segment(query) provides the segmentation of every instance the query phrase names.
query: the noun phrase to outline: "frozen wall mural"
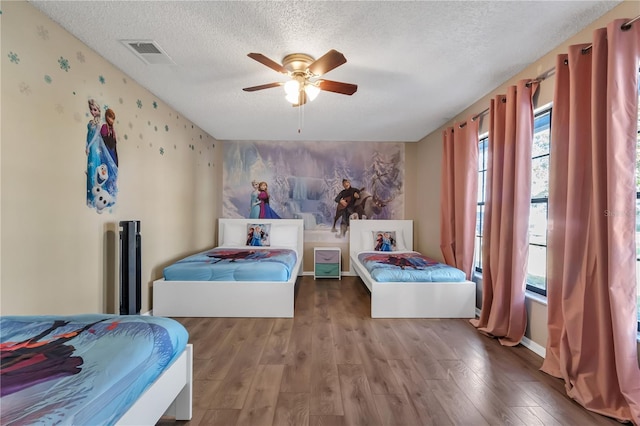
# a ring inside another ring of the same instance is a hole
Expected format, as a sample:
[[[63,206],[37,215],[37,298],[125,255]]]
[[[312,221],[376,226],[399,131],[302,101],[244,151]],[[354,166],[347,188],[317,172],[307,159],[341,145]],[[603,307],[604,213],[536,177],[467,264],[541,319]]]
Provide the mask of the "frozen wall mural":
[[[331,232],[336,214],[337,203],[334,198],[343,190],[342,179],[349,179],[354,188],[362,189],[361,206],[357,213],[364,219],[402,219],[404,212],[404,143],[350,142],[228,142],[224,143],[223,188],[223,218],[249,218],[256,199],[255,184],[261,182],[268,183],[269,207],[282,218],[304,219],[305,241],[329,241],[349,236],[341,236],[339,231],[340,217],[337,232]]]

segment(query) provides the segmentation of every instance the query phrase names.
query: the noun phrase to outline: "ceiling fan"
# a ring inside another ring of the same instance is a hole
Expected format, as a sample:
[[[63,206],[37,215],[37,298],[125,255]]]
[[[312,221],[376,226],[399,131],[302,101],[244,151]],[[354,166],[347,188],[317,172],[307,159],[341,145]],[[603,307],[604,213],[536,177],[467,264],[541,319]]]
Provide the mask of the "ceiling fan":
[[[289,76],[290,80],[286,82],[276,82],[244,88],[244,91],[251,92],[276,87],[283,86],[287,94],[286,99],[294,106],[300,106],[314,99],[320,91],[327,91],[347,95],[351,95],[357,91],[357,85],[318,78],[348,61],[343,54],[332,49],[317,60],[307,54],[297,53],[289,54],[283,58],[282,65],[259,53],[248,53],[249,57],[276,71]]]

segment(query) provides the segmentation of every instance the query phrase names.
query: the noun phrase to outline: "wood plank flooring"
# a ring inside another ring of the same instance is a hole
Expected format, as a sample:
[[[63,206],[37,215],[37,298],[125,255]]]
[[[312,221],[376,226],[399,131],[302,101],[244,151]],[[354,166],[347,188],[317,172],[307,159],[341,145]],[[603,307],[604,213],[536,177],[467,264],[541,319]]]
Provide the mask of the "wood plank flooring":
[[[563,382],[538,371],[543,359],[524,347],[507,348],[479,333],[464,319],[370,319],[370,294],[357,277],[345,277],[341,280],[321,279],[305,276],[298,279],[294,319],[236,318],[176,318],[190,331],[190,342],[194,347],[194,387],[193,418],[188,423],[162,418],[157,426],[182,425],[258,426],[435,425],[620,425],[617,421],[585,410],[565,395]]]

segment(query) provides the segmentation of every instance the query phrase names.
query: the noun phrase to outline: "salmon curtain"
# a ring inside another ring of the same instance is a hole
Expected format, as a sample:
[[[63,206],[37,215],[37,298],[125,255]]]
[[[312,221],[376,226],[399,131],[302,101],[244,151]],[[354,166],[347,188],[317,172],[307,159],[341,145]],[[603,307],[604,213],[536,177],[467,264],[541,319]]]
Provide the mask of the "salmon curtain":
[[[478,175],[478,122],[470,118],[464,123],[460,123],[443,131],[443,147],[441,201],[441,249],[445,263],[464,271],[469,280],[472,275],[476,214]]]
[[[636,290],[635,203],[636,193],[635,170],[638,109],[638,69],[640,58],[640,26],[636,24],[626,31],[620,28],[627,20],[617,20],[595,31],[593,45],[575,45],[557,58],[553,116],[551,130],[547,293],[548,299],[548,337],[545,360],[540,370],[564,380],[567,394],[587,409],[624,421],[640,424],[640,369],[638,365],[636,335]]]
[[[482,307],[480,317],[470,321],[478,330],[499,340],[505,347],[519,344],[525,332],[527,321],[525,304],[526,272],[528,249],[528,223],[531,195],[531,157],[533,137],[533,98],[539,83],[529,80],[521,80],[518,85],[509,87],[506,95],[500,95],[491,101],[489,113],[490,117],[485,214],[484,219],[482,261]]]

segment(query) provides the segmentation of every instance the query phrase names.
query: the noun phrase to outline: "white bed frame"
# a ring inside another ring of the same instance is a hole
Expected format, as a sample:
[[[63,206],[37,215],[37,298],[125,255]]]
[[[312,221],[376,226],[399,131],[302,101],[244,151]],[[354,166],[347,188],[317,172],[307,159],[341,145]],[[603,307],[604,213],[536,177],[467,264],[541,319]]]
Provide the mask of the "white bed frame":
[[[352,267],[364,283],[371,293],[371,318],[475,318],[476,284],[470,281],[456,282],[388,282],[383,283],[375,281],[358,259],[358,253],[365,251],[373,251],[373,246],[364,246],[370,238],[363,238],[364,235],[370,235],[372,231],[395,231],[397,239],[401,245],[403,239],[405,250],[413,250],[413,220],[350,220],[350,258]]]
[[[183,352],[168,369],[164,371],[148,389],[143,393],[129,410],[117,421],[116,425],[155,425],[162,416],[170,416],[178,420],[190,420],[192,416],[192,382],[193,348],[189,343]]]
[[[224,232],[228,225],[237,225],[244,228],[243,234],[246,241],[246,225],[253,223],[271,224],[271,233],[272,237],[279,227],[285,227],[289,229],[293,226],[297,228],[297,237],[294,245],[287,247],[297,251],[297,260],[289,281],[285,282],[266,281],[262,282],[212,281],[167,281],[160,279],[153,282],[153,315],[173,317],[279,317],[292,318],[294,314],[294,294],[297,277],[302,274],[302,265],[304,245],[303,219],[220,219],[218,221],[218,237],[219,245],[226,241]]]

